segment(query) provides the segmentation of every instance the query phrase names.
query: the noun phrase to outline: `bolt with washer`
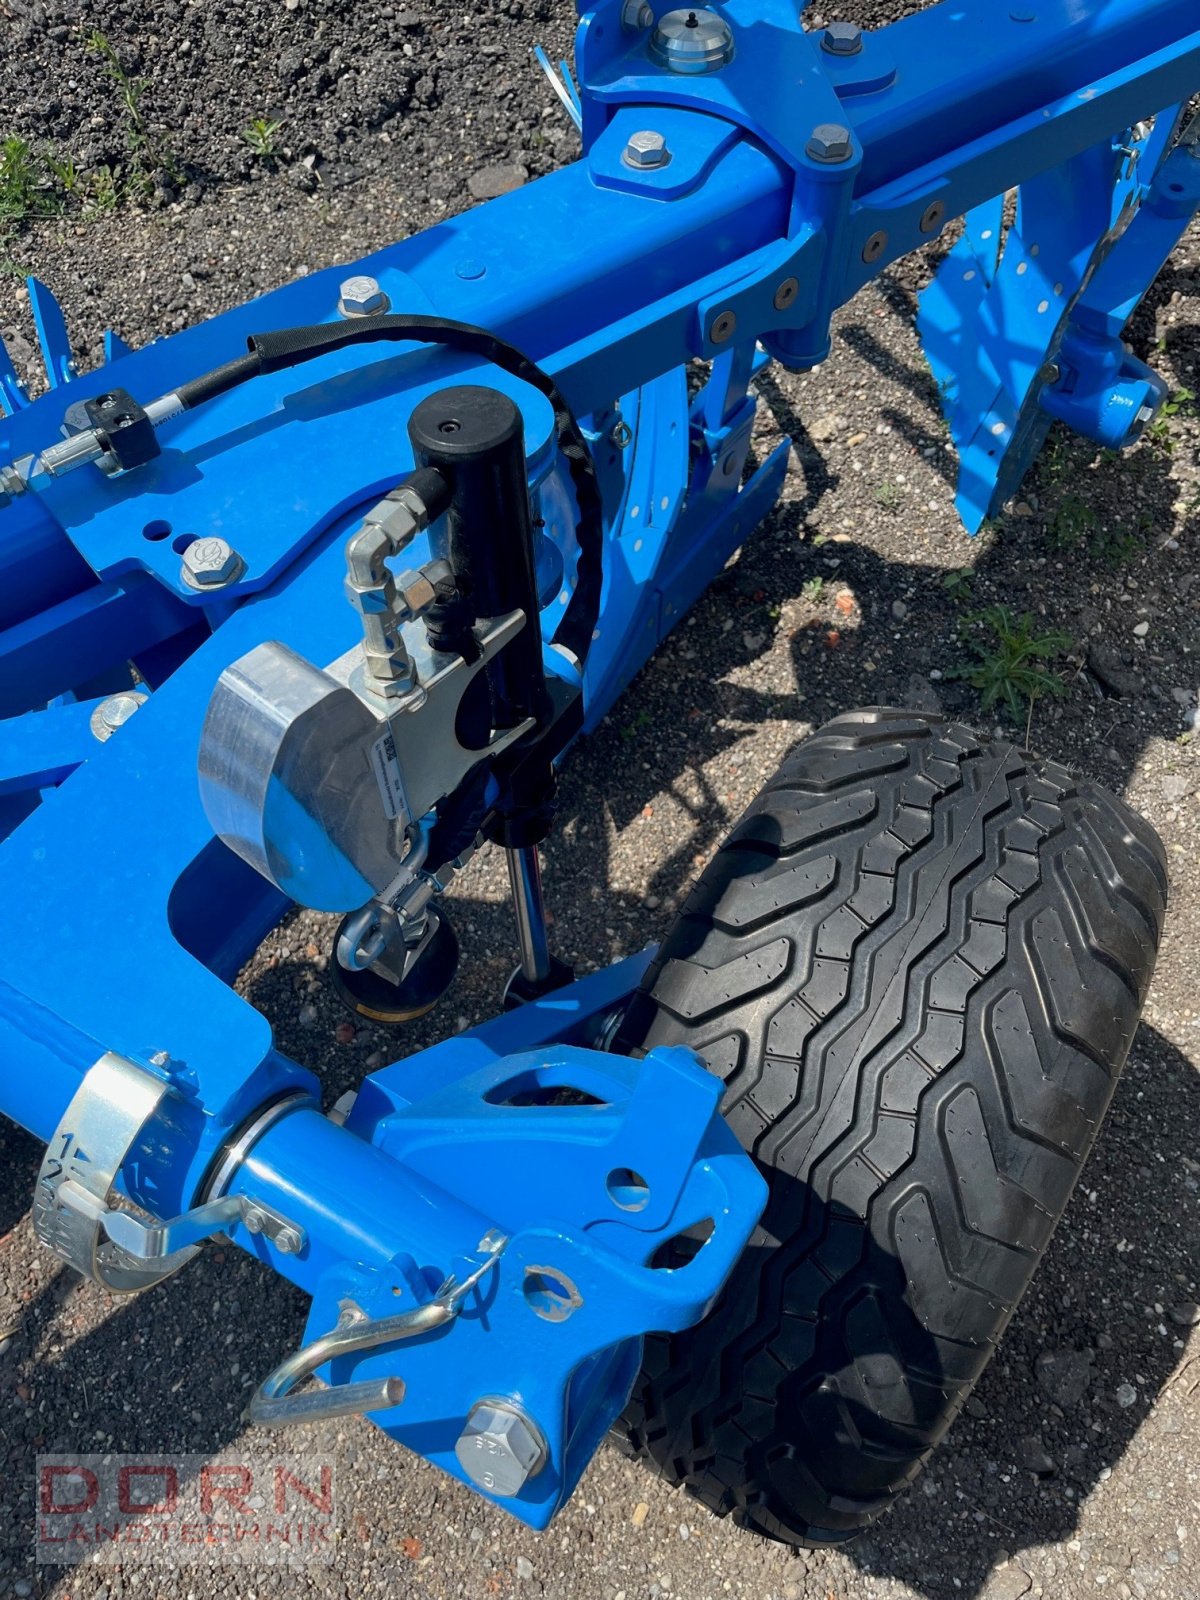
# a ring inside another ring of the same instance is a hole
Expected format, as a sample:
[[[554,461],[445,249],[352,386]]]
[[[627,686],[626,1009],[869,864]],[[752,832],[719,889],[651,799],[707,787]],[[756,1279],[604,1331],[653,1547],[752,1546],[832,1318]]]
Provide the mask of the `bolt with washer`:
[[[181,576],[184,583],[193,589],[204,590],[225,586],[240,577],[245,571],[245,564],[241,557],[225,540],[215,537],[195,539],[184,552],[181,568]]]
[[[836,124],[821,124],[814,128],[806,146],[807,154],[813,159],[824,164],[838,164],[849,160],[854,152],[851,133],[846,127]]]
[[[345,318],[373,316],[387,313],[391,303],[376,279],[366,275],[358,275],[341,282],[338,312]]]
[[[826,26],[822,39],[822,49],[829,54],[843,57],[856,55],[861,52],[863,45],[862,30],[853,22],[835,21]]]
[[[282,1227],[276,1235],[274,1242],[280,1252],[287,1255],[296,1254],[300,1251],[302,1242],[300,1234],[292,1227]]]
[[[634,168],[647,169],[659,168],[667,164],[671,158],[664,135],[654,130],[643,130],[634,133],[628,140],[623,156],[625,164]]]
[[[651,27],[654,21],[654,12],[647,0],[626,0],[622,13],[622,25],[629,32],[643,32]]]
[[[476,1485],[496,1497],[509,1498],[518,1494],[528,1481],[540,1472],[548,1456],[547,1446],[536,1424],[513,1401],[486,1399],[475,1404],[455,1448],[456,1457],[464,1473]]]

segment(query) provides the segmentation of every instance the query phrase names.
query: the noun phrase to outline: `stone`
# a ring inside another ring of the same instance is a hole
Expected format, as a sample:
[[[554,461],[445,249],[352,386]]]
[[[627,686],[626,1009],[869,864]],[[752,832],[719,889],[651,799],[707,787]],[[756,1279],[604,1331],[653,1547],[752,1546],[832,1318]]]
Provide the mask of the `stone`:
[[[1150,629],[1150,625],[1148,621],[1141,621],[1135,625],[1132,631],[1134,636],[1139,639],[1144,639],[1148,636]]]
[[[1123,1409],[1128,1409],[1136,1403],[1138,1396],[1136,1388],[1127,1381],[1118,1385],[1115,1391],[1115,1397],[1118,1405]]]
[[[524,1556],[517,1557],[516,1570],[518,1580],[525,1581],[531,1580],[533,1576],[533,1564]]]
[[[1190,793],[1194,785],[1194,780],[1184,774],[1168,773],[1161,778],[1161,790],[1164,797],[1170,801],[1180,800]]]
[[[828,443],[845,429],[845,423],[839,416],[831,414],[817,419],[810,427],[808,431],[810,436],[816,443]]]
[[[1032,1578],[1019,1566],[1008,1564],[994,1572],[989,1579],[982,1593],[981,1600],[1019,1600],[1031,1590]]]
[[[1110,694],[1117,696],[1135,696],[1144,692],[1145,679],[1126,659],[1122,649],[1100,640],[1089,641],[1087,656],[1088,668]]]
[[[1200,1306],[1195,1302],[1183,1302],[1172,1306],[1168,1310],[1169,1319],[1178,1326],[1185,1327],[1193,1327],[1200,1324]]]
[[[1042,1440],[1037,1435],[1024,1435],[1018,1442],[1017,1452],[1021,1465],[1027,1470],[1042,1478],[1052,1476],[1056,1469],[1056,1463],[1046,1450]]]
[[[908,616],[908,607],[902,599],[897,599],[892,602],[891,611],[893,618],[898,621],[902,621]]]
[[[1086,1393],[1092,1378],[1093,1356],[1091,1352],[1068,1349],[1042,1352],[1035,1364],[1035,1375],[1040,1385],[1055,1404],[1065,1407],[1077,1405]]]
[[[468,188],[472,196],[478,200],[492,199],[521,188],[527,180],[528,174],[525,168],[515,164],[502,164],[480,168],[468,178]]]

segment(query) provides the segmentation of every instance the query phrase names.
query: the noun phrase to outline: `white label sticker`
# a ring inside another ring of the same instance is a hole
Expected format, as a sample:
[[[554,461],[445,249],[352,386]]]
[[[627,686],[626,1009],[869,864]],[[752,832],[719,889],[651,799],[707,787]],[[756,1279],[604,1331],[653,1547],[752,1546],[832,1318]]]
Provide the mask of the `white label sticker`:
[[[387,816],[391,821],[401,817],[407,819],[407,807],[402,778],[393,736],[390,730],[379,738],[372,747],[371,760]]]

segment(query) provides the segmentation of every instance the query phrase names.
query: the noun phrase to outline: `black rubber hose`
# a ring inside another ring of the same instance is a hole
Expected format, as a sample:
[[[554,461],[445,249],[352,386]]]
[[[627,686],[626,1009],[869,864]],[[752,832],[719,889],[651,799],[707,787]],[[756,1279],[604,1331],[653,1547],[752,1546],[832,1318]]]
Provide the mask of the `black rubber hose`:
[[[553,640],[571,652],[581,664],[585,663],[599,615],[603,577],[603,518],[599,486],[591,454],[574,415],[554,380],[518,349],[484,328],[429,316],[380,315],[333,324],[320,324],[250,336],[250,353],[184,385],[175,392],[188,410],[259,375],[285,370],[339,350],[377,341],[429,343],[484,359],[541,392],[554,408],[558,445],[568,463],[579,507],[577,534],[579,550],[576,586]]]

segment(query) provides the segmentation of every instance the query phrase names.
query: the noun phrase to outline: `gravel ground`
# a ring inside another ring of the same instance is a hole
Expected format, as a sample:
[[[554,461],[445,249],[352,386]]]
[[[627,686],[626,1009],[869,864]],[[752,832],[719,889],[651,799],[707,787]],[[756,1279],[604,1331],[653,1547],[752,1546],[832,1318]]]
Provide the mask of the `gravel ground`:
[[[247,1389],[297,1341],[303,1299],[235,1252],[215,1249],[154,1294],[116,1305],[36,1248],[25,1211],[40,1152],[9,1128],[0,1144],[0,1594],[321,1595],[541,1596],[617,1600],[673,1595],[818,1600],[846,1597],[1200,1596],[1200,1079],[1194,951],[1200,943],[1199,762],[1186,730],[1196,705],[1200,551],[1199,425],[1185,402],[1154,439],[1116,462],[1057,432],[1011,513],[970,544],[952,513],[953,462],[912,326],[912,299],[933,263],[917,257],[866,291],[839,317],[833,357],[817,374],[763,378],[758,451],[791,433],[796,449],[782,505],[564,771],[562,823],[545,856],[559,950],[585,971],[660,936],[687,881],[794,741],[833,713],[863,702],[939,705],[979,725],[978,696],[948,673],[961,659],[958,618],[998,600],[1069,636],[1064,697],[1038,701],[1030,734],[1035,746],[1100,776],[1155,822],[1171,855],[1174,898],[1156,984],[1105,1134],[1032,1291],[970,1404],[913,1496],[847,1553],[794,1554],[737,1531],[606,1448],[550,1534],[531,1534],[354,1421],[310,1440],[338,1465],[340,1543],[336,1565],[301,1571],[36,1569],[31,1556],[33,1456],[40,1450],[236,1449]],[[567,5],[476,2],[472,13],[353,9],[334,0],[153,0],[92,14],[75,3],[0,0],[0,126],[79,163],[65,213],[0,240],[0,330],[23,362],[32,336],[20,272],[34,269],[63,297],[81,362],[94,361],[106,324],[137,344],[305,272],[346,260],[572,157],[577,143],[528,56],[535,39],[564,54],[572,20]],[[266,942],[239,985],[274,1021],[281,1048],[324,1072],[331,1098],[399,1051],[394,1037],[349,1029],[325,982],[326,920],[297,913]],[[481,857],[453,891],[468,960],[439,1016],[403,1035],[399,1054],[490,1015],[513,958],[501,863]],[[1134,324],[1133,345],[1181,390],[1200,391],[1200,230],[1192,230]],[[274,153],[256,155],[242,134],[256,119],[279,120]],[[841,13],[877,23],[918,7],[861,0]],[[92,28],[102,27],[128,80],[146,79],[130,105]],[[128,196],[106,212],[104,169]]]

